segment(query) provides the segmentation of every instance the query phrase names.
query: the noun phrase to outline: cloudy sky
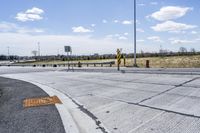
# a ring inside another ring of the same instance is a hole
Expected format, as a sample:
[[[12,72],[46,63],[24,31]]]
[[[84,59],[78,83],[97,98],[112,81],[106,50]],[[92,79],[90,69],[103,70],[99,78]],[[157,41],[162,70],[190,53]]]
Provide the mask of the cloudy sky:
[[[115,53],[117,48],[122,48],[123,52],[132,53],[133,49],[133,0],[19,0],[1,0],[0,9],[0,54],[7,54],[7,47],[10,47],[10,53],[17,55],[31,55],[31,51],[36,50],[38,42],[40,43],[41,51],[41,55],[60,54],[64,54],[64,45],[71,45],[74,54],[88,54],[101,53],[99,54]],[[200,50],[200,0],[137,0],[137,39],[138,53],[142,50],[146,52],[155,52],[162,48],[174,51],[178,51],[179,47],[186,47],[188,50],[194,48]]]

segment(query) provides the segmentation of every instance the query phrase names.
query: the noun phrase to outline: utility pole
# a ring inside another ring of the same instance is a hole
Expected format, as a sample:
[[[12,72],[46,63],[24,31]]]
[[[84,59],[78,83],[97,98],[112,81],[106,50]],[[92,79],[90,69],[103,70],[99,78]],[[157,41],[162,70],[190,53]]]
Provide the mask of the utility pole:
[[[7,50],[8,54],[7,52],[8,56],[8,61],[10,58],[10,47],[8,45],[7,49],[8,51]]]
[[[137,24],[136,15],[136,0],[134,0],[134,67],[137,67],[136,54],[136,36],[137,38],[136,31],[136,22]]]
[[[38,56],[40,56],[40,42],[38,42]]]

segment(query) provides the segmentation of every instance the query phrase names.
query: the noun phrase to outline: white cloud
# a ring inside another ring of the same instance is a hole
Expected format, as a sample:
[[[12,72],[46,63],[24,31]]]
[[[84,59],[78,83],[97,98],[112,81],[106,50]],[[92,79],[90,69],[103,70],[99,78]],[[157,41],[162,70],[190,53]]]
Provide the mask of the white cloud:
[[[114,36],[110,34],[108,35],[106,35],[105,39],[108,40],[106,39],[110,40],[108,39],[113,39]]]
[[[0,22],[0,32],[5,32],[20,33],[41,33],[46,32],[42,29],[34,28],[23,27],[13,23],[4,22]]]
[[[137,42],[144,42],[146,40],[140,39],[138,39]]]
[[[175,39],[170,39],[172,45],[173,44],[191,44],[197,42],[194,40],[189,40]]]
[[[105,37],[105,39],[111,40],[109,39],[118,40],[116,39],[121,40],[127,40],[128,38],[126,36],[130,35],[127,33],[122,34],[124,35],[120,34],[110,34]]]
[[[41,14],[45,12],[43,10],[36,7],[31,8],[33,9],[29,9],[25,12],[28,14]]]
[[[114,23],[119,23],[119,20],[114,20]]]
[[[191,34],[197,34],[199,32],[195,31],[191,31]]]
[[[200,41],[200,38],[197,38],[194,40],[199,41]]]
[[[187,7],[171,6],[167,6],[160,9],[160,10],[152,14],[151,17],[157,20],[161,21],[165,21],[179,18],[185,15],[188,11],[192,10],[192,8]]]
[[[131,43],[109,39],[111,40],[101,39],[103,38],[96,39],[90,36],[86,35],[73,35],[75,36],[69,35],[33,35],[14,33],[0,33],[0,53],[4,54],[8,54],[6,52],[6,46],[10,46],[11,50],[11,54],[22,55],[31,55],[31,51],[35,50],[36,48],[37,42],[40,41],[41,53],[43,55],[53,55],[57,54],[57,51],[59,48],[60,54],[65,54],[64,51],[64,47],[67,41],[72,48],[72,50],[74,55],[78,55],[86,54],[88,55],[96,53],[103,54],[115,53],[117,48],[124,46],[123,49],[124,52],[129,52],[132,47]]]
[[[36,28],[34,29],[29,29],[26,28],[22,29],[18,29],[18,31],[16,32],[21,33],[43,33],[46,32],[42,29],[38,29]]]
[[[128,36],[130,34],[126,32],[126,33],[123,34],[126,36]]]
[[[145,4],[143,3],[140,3],[136,5],[140,6],[145,6]]]
[[[122,23],[122,24],[127,25],[131,25],[132,23],[132,21],[126,20],[125,19]]]
[[[108,21],[104,19],[103,21],[102,19],[102,23],[107,23]]]
[[[124,36],[121,36],[117,39],[122,40],[127,40],[128,38]]]
[[[27,21],[31,21],[42,20],[43,18],[41,15],[45,12],[43,10],[35,7],[31,8],[33,9],[28,9],[27,11],[18,13],[16,17],[15,18],[19,21],[26,22]]]
[[[12,31],[12,30],[17,28],[16,24],[5,22],[1,22],[0,25],[0,30],[1,32],[5,32]]]
[[[151,40],[157,42],[163,42],[160,38],[159,36],[151,36],[146,39]]]
[[[158,2],[152,2],[149,4],[154,5],[158,5]]]
[[[85,33],[94,32],[92,30],[84,28],[85,27],[79,26],[77,27],[72,27],[73,32],[78,33]]]
[[[151,27],[154,31],[158,31],[160,32],[164,31],[173,32],[178,32],[190,29],[196,28],[198,26],[193,25],[189,25],[182,23],[178,23],[171,21],[166,21],[166,22],[159,24],[158,24],[155,26]]]
[[[113,35],[116,37],[117,37],[121,36],[118,34]]]
[[[142,32],[140,33],[146,32],[142,29],[138,28],[135,30],[138,32]]]
[[[95,24],[91,24],[92,27],[95,27],[97,25]]]

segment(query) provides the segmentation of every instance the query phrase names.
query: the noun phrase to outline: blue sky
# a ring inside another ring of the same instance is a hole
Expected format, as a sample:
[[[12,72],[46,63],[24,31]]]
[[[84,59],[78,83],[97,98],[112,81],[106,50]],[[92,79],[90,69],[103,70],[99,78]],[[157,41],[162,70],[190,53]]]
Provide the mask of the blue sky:
[[[117,48],[122,48],[124,53],[133,53],[133,0],[61,0],[57,1],[53,0],[20,0],[20,2],[17,0],[1,0],[0,9],[0,54],[7,54],[7,47],[10,47],[10,53],[20,55],[31,55],[31,51],[36,50],[37,48],[37,43],[40,42],[41,50],[41,54],[45,55],[54,54],[64,54],[63,50],[65,45],[71,45],[74,54],[89,54],[98,53],[102,54],[115,53]],[[180,47],[186,47],[189,51],[192,47],[199,51],[200,47],[199,43],[200,41],[200,15],[200,0],[137,0],[137,52],[143,51],[146,52],[158,52],[160,48],[167,49],[171,51],[178,51]]]

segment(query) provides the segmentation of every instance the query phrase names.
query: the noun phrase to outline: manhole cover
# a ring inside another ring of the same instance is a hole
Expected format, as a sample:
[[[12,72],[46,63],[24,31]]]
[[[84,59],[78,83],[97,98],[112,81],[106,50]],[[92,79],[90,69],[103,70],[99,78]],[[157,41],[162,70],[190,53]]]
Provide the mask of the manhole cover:
[[[23,106],[27,108],[28,107],[34,107],[41,106],[50,105],[58,103],[58,104],[62,104],[62,103],[58,97],[57,96],[53,96],[51,97],[45,97],[37,98],[25,99],[23,102]]]

